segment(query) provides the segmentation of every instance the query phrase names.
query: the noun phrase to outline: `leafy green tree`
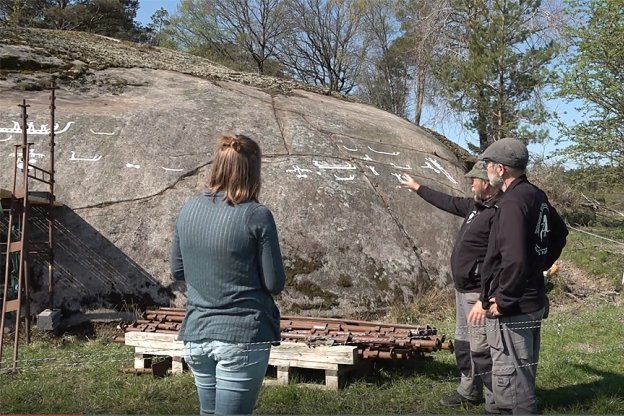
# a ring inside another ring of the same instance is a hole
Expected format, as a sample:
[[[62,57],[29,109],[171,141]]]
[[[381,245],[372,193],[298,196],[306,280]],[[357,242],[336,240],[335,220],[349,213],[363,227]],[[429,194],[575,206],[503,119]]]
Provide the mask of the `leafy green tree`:
[[[88,31],[108,36],[131,40],[136,36],[136,23],[134,22],[139,4],[138,0],[82,0],[77,4],[86,6],[87,14],[89,18],[84,20],[80,30]]]
[[[57,2],[54,0],[0,0],[0,22],[9,25],[17,26],[34,27],[41,25],[45,15],[45,11]]]
[[[164,37],[165,31],[170,24],[169,15],[168,11],[162,7],[151,15],[151,22],[146,28],[149,33],[149,43],[156,46],[160,46],[162,42],[162,38]]]
[[[87,15],[89,15],[86,4],[72,3],[68,0],[56,2],[44,11],[45,16],[44,23],[45,27],[48,28],[63,30],[84,30],[84,22]]]
[[[570,3],[575,12],[585,19],[585,23],[569,27],[569,32],[573,38],[572,54],[567,63],[558,94],[565,99],[582,101],[582,105],[577,109],[582,116],[579,122],[571,126],[561,125],[565,138],[574,144],[564,149],[563,153],[580,166],[595,170],[600,166],[612,169],[599,169],[602,173],[606,172],[621,183],[624,167],[624,0],[590,0]]]
[[[446,30],[451,42],[435,63],[435,72],[452,107],[468,116],[467,127],[477,132],[479,140],[478,146],[469,146],[474,151],[479,151],[502,137],[515,136],[527,141],[538,140],[545,136],[545,130],[532,128],[546,122],[548,115],[538,94],[550,80],[548,66],[558,51],[555,41],[546,36],[547,25],[540,17],[541,0],[450,0],[451,10]]]
[[[136,39],[138,32],[138,26],[134,21],[139,4],[137,0],[0,0],[0,21],[8,24],[29,27],[37,27],[57,29],[86,31],[119,38],[132,40]]]

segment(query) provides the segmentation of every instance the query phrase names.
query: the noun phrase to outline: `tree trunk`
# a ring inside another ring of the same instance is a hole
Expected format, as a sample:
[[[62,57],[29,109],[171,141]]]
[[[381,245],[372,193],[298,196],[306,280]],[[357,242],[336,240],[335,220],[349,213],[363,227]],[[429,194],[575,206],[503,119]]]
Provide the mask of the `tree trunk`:
[[[414,120],[414,124],[420,126],[424,102],[425,90],[425,84],[426,76],[425,71],[421,70],[417,70],[416,83],[415,99]]]

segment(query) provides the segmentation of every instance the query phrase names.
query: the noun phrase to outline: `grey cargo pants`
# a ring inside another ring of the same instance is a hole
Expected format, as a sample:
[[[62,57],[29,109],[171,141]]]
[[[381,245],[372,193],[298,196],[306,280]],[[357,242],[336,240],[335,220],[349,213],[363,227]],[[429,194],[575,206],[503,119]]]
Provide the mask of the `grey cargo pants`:
[[[485,406],[488,411],[495,413],[496,409],[491,389],[491,360],[489,347],[487,341],[485,326],[473,326],[469,324],[467,318],[473,306],[479,298],[479,293],[463,293],[456,290],[456,310],[455,351],[456,361],[461,373],[461,380],[456,392],[466,398],[477,401],[485,397]]]
[[[501,316],[496,319],[487,319],[487,338],[492,358],[492,388],[496,406],[502,411],[510,411],[515,414],[537,414],[537,402],[535,388],[537,365],[539,359],[541,324],[545,309],[543,308],[535,312],[512,316]]]

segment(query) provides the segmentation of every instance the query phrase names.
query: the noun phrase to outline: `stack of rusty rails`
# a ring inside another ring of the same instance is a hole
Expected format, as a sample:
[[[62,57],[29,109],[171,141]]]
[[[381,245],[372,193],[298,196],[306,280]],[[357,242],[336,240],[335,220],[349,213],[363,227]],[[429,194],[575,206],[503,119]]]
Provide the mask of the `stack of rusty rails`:
[[[150,332],[154,333],[154,332],[170,334],[178,334],[180,327],[180,323],[172,322],[156,322],[144,319],[140,319],[135,322],[127,325],[122,325],[122,329],[126,332]]]
[[[445,335],[439,335],[437,330],[430,325],[420,326],[397,324],[388,324],[363,321],[347,320],[328,318],[318,318],[291,316],[283,316],[280,323],[282,341],[299,342],[304,342],[309,345],[357,345],[359,356],[364,359],[411,359],[423,357],[425,353],[434,352],[440,350],[453,350],[453,342],[445,340]]]
[[[452,343],[445,340],[445,335],[439,335],[436,329],[428,325],[421,326],[379,323],[339,319],[284,316],[281,320],[281,345],[271,347],[269,364],[271,371],[276,373],[277,379],[264,381],[269,384],[288,384],[292,379],[292,375],[302,369],[323,372],[325,388],[336,389],[344,385],[345,376],[352,371],[370,368],[370,364],[377,360],[404,360],[421,358],[427,353],[443,350],[452,350]],[[125,369],[126,372],[149,373],[155,358],[165,356],[167,361],[171,363],[171,373],[178,373],[183,371],[185,367],[182,357],[183,351],[183,342],[177,340],[177,335],[185,314],[184,309],[170,308],[161,308],[146,311],[139,321],[121,326],[125,331],[123,343],[135,347],[135,361],[134,369]]]

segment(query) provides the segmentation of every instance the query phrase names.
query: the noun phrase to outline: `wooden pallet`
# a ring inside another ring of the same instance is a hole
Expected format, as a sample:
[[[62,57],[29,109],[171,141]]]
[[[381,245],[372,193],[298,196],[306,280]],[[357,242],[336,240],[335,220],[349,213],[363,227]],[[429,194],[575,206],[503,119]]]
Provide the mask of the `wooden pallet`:
[[[171,373],[176,374],[184,372],[184,365],[182,357],[184,344],[183,341],[176,340],[177,334],[134,332],[127,332],[125,335],[125,344],[135,347],[134,369],[138,369],[151,368],[153,357],[162,356],[171,357]]]
[[[283,342],[278,346],[272,347],[269,361],[269,365],[277,368],[277,379],[273,381],[265,380],[265,384],[287,384],[291,382],[299,369],[311,369],[324,371],[324,388],[336,390],[344,386],[344,377],[358,365],[359,359],[356,346],[320,346],[312,348],[302,343],[293,343]]]
[[[320,346],[312,348],[302,343],[294,343],[284,342],[277,346],[272,347],[268,366],[275,367],[277,374],[277,379],[265,379],[265,384],[287,384],[293,381],[299,369],[319,370],[324,372],[324,384],[318,386],[329,389],[340,389],[344,384],[344,378],[351,371],[358,368],[361,363],[355,346]],[[185,368],[182,357],[183,351],[183,341],[176,341],[176,334],[137,332],[126,332],[125,337],[125,344],[135,347],[134,369],[141,369],[151,368],[153,357],[160,356],[171,357],[171,373],[175,374],[183,372]]]

